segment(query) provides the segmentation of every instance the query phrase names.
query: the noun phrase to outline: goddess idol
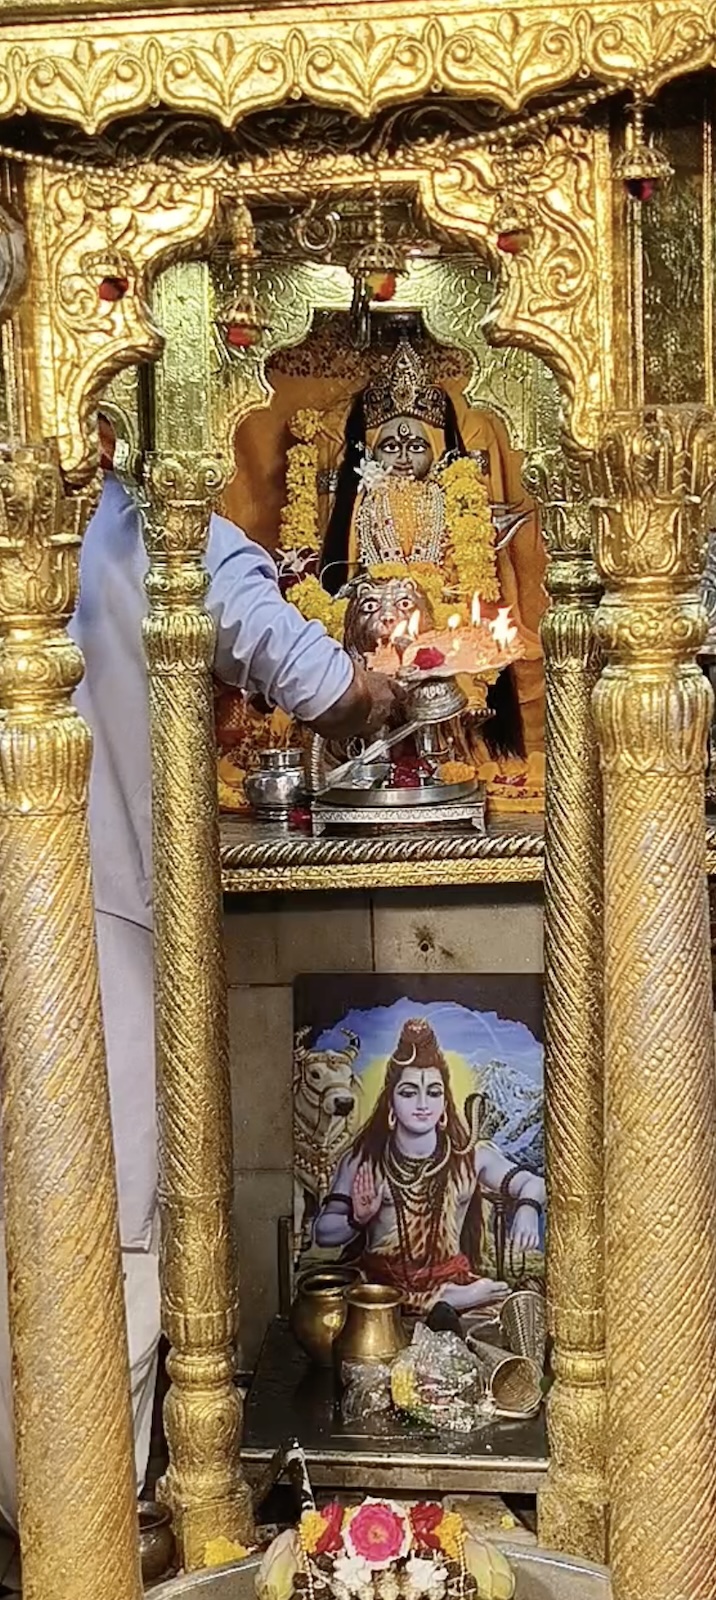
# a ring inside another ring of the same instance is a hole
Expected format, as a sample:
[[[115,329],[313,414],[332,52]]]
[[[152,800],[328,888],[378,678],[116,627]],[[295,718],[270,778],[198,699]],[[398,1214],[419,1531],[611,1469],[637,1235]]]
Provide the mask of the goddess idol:
[[[414,347],[404,337],[353,401],[346,420],[342,460],[335,477],[333,502],[317,565],[320,574],[305,577],[287,591],[290,599],[307,615],[319,615],[330,625],[325,595],[333,596],[341,621],[358,581],[364,586],[367,576],[375,586],[374,608],[387,624],[402,604],[407,616],[396,614],[395,622],[405,624],[413,609],[442,627],[449,615],[468,622],[476,601],[489,620],[505,602],[499,571],[500,547],[531,517],[531,508],[489,504],[487,482],[490,463],[486,450],[468,450],[459,426],[455,404],[444,386],[431,380]],[[525,738],[512,668],[506,668],[488,690],[488,704],[493,714],[483,731],[490,754],[526,758]],[[520,627],[525,656],[540,657],[537,637]],[[484,687],[464,685],[473,704],[484,705]],[[415,585],[424,592],[426,606],[415,607]],[[292,532],[290,515],[284,521],[282,544]],[[299,414],[293,425],[306,431],[307,418]]]
[[[275,553],[285,597],[364,657],[386,643],[393,630],[419,613],[422,631],[444,628],[450,616],[469,623],[476,593],[485,621],[507,606],[523,647],[522,657],[489,688],[491,720],[465,718],[470,762],[487,788],[488,807],[504,812],[543,809],[544,682],[538,628],[543,607],[545,552],[533,508],[520,497],[520,461],[499,418],[467,403],[458,357],[435,346],[416,329],[387,355],[377,346],[357,353],[331,325],[312,335],[305,350],[278,353],[270,370],[276,404],[245,419],[236,438],[237,475],[227,493],[226,512]],[[278,711],[264,717],[242,704],[234,691],[220,689],[217,711],[221,803],[229,811],[244,808],[243,776],[258,760],[259,747],[297,741],[299,733]],[[475,711],[484,709],[485,687],[462,682]]]

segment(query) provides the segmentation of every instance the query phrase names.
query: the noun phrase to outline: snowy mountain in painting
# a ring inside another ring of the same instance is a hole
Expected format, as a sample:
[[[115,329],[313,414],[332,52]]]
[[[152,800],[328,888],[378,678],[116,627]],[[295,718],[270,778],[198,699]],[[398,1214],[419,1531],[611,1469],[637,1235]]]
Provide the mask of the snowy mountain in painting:
[[[483,1136],[492,1138],[509,1157],[542,1172],[544,1165],[542,1087],[502,1060],[492,1060],[485,1064],[474,1066],[476,1091],[484,1097]]]

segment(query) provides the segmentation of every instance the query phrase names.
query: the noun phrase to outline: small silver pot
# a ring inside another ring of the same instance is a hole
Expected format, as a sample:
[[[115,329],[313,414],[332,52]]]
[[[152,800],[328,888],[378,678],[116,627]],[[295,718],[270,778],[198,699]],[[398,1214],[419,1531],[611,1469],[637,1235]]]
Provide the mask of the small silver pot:
[[[303,796],[305,791],[302,751],[297,749],[268,750],[263,754],[261,768],[245,778],[244,787],[247,798],[256,815],[263,820],[285,821]]]

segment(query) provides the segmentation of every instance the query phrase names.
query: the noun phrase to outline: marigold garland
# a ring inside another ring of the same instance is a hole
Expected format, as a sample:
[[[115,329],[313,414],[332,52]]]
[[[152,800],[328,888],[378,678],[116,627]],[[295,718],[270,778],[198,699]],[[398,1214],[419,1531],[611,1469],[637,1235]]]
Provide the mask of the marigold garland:
[[[287,594],[287,598],[307,620],[316,620],[322,623],[329,635],[342,642],[346,611],[349,603],[347,599],[339,599],[331,596],[323,589],[319,580],[314,576],[308,576],[290,588]]]
[[[437,476],[445,496],[445,521],[449,539],[449,558],[454,569],[458,596],[445,600],[446,576],[437,566],[427,563],[393,561],[371,565],[370,576],[380,582],[409,575],[426,594],[437,628],[444,627],[449,616],[458,614],[463,622],[468,618],[471,599],[476,592],[486,602],[500,600],[500,590],[497,575],[495,544],[496,534],[491,515],[486,489],[476,461],[463,456],[439,468]],[[288,497],[281,519],[281,547],[318,550],[317,447],[315,442],[320,426],[319,414],[306,409],[295,413],[290,426],[298,441],[288,452],[286,477]],[[319,620],[331,636],[341,641],[348,601],[328,596],[315,576],[308,576],[290,589],[288,597],[307,620]]]
[[[288,449],[285,475],[287,498],[280,517],[280,544],[283,549],[301,549],[318,550],[318,447],[316,441],[320,426],[319,413],[306,408],[295,413],[288,426],[297,442]]]
[[[460,595],[468,603],[475,592],[486,602],[498,601],[500,597],[495,548],[496,530],[492,520],[486,488],[477,463],[471,457],[460,457],[439,468],[438,479],[445,494],[445,522]]]
[[[205,1546],[203,1564],[205,1568],[212,1568],[236,1562],[245,1559],[249,1553],[248,1548],[221,1536],[208,1541]]]
[[[464,1542],[464,1524],[459,1514],[455,1512],[445,1512],[437,1530],[441,1548],[448,1558],[455,1561],[460,1561]]]

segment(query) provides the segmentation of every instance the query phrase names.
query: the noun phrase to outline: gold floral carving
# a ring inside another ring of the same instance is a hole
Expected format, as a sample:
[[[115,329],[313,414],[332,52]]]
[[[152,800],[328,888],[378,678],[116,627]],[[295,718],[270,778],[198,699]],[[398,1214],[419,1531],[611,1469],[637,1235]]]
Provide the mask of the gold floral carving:
[[[79,542],[87,506],[78,500],[65,500],[55,456],[40,448],[20,450],[0,463],[0,932],[3,956],[0,1007],[5,1217],[14,1372],[24,1596],[29,1600],[47,1600],[49,1573],[55,1600],[89,1600],[99,1589],[122,1600],[138,1600],[142,1592],[136,1541],[135,1475],[111,1127],[94,935],[86,811],[91,739],[87,728],[70,704],[82,673],[81,655],[64,630],[76,600]],[[82,1485],[82,1515],[77,1514],[77,1486]]]
[[[716,1090],[704,827],[704,765],[713,694],[694,657],[707,623],[698,595],[707,506],[714,482],[716,422],[710,411],[674,408],[614,417],[590,471],[597,523],[597,558],[606,587],[596,626],[608,663],[593,697],[604,779],[605,855],[605,1130],[606,1324],[610,1546],[614,1591],[624,1600],[658,1600],[679,1590],[701,1600],[716,1593],[716,1464],[710,1436],[716,1405],[716,1332],[712,1313],[716,1286]],[[700,1375],[695,1385],[683,1382],[686,1372]]]
[[[163,1324],[172,1347],[167,1366],[172,1382],[164,1413],[171,1461],[162,1491],[172,1508],[184,1565],[201,1567],[207,1541],[219,1537],[247,1541],[251,1526],[250,1498],[240,1470],[241,1399],[233,1381],[238,1308],[238,1287],[232,1236],[232,1146],[226,981],[222,947],[220,868],[212,692],[214,626],[203,605],[208,580],[203,562],[209,514],[224,479],[220,460],[197,452],[151,455],[147,469],[150,614],[144,626],[149,671],[153,766],[153,799],[161,1241]]]
[[[551,601],[542,623],[546,685],[547,799],[545,821],[545,1097],[548,1200],[547,1279],[554,1382],[547,1407],[551,1465],[539,1499],[540,1539],[546,1546],[604,1562],[607,1553],[606,1428],[604,1325],[603,1067],[603,992],[602,803],[597,744],[590,699],[602,665],[592,626],[601,589],[591,554],[591,524],[582,462],[577,454],[558,449],[532,456],[525,474],[526,485],[541,505],[543,527],[551,556],[546,579]]]
[[[59,436],[63,468],[73,480],[82,476],[92,457],[90,413],[100,387],[130,362],[158,355],[162,341],[147,304],[149,286],[159,267],[188,252],[199,255],[211,249],[228,170],[219,160],[210,168],[177,176],[147,171],[109,181],[88,173],[60,174],[34,169],[29,177],[28,208],[33,275],[22,313],[38,352],[38,388],[41,430]],[[546,428],[554,435],[556,403],[546,378],[536,379],[535,351],[558,377],[569,409],[571,430],[580,443],[593,446],[597,411],[609,394],[611,350],[609,310],[601,301],[601,284],[609,265],[609,229],[605,221],[610,183],[600,134],[572,126],[523,147],[516,162],[519,181],[530,189],[534,214],[533,241],[524,256],[506,261],[494,250],[493,212],[502,179],[495,153],[480,149],[429,159],[417,152],[387,170],[385,177],[407,191],[419,185],[427,213],[443,228],[470,240],[500,271],[497,299],[489,320],[490,342],[514,348],[509,359],[530,374]],[[342,307],[349,288],[342,268],[265,263],[259,278],[272,324],[258,347],[239,358],[202,350],[200,368],[218,395],[217,423],[227,455],[233,429],[250,408],[269,399],[264,362],[274,348],[305,336],[316,302]],[[296,174],[290,152],[278,152],[238,172],[256,193],[269,197],[298,186],[307,195],[336,180],[343,190],[363,190],[372,178],[372,164],[360,156],[324,154]],[[471,294],[462,269],[446,267],[461,284],[454,317],[461,344],[467,344],[470,322],[485,355],[471,385],[484,403],[509,404],[511,388],[500,391],[478,323],[484,307],[483,295]],[[109,247],[125,255],[131,275],[130,293],[112,306],[98,300],[98,266]],[[437,339],[449,332],[436,290],[437,267],[415,268],[405,291],[416,296]],[[191,363],[179,352],[168,352],[167,378],[198,391]],[[203,294],[205,330],[210,311],[208,278]],[[199,414],[192,403],[186,419]]]
[[[159,355],[163,339],[146,302],[152,275],[175,258],[188,243],[204,237],[215,224],[220,203],[215,183],[200,174],[137,169],[123,177],[104,177],[90,173],[54,173],[34,167],[27,176],[26,202],[31,248],[28,293],[20,314],[37,354],[36,395],[41,433],[58,438],[63,468],[72,479],[86,475],[92,461],[94,445],[88,423],[92,403],[105,383],[126,365]],[[99,284],[117,254],[129,278],[129,289],[122,299],[112,304],[100,300]]]
[[[256,275],[256,289],[267,327],[258,346],[237,359],[222,349],[217,364],[215,391],[221,442],[227,456],[231,460],[236,429],[251,410],[270,405],[273,392],[265,367],[274,352],[300,343],[309,334],[316,309],[347,310],[350,305],[352,284],[345,270],[337,266],[297,261],[268,261],[261,264]],[[221,286],[218,270],[214,275],[214,292]]]
[[[338,5],[260,7],[240,14],[223,7],[183,18],[155,14],[143,33],[124,7],[90,35],[80,17],[32,22],[33,4],[20,22],[6,22],[0,37],[0,117],[29,111],[74,122],[92,132],[119,118],[161,104],[180,111],[204,113],[229,129],[251,111],[302,98],[369,116],[384,106],[437,91],[496,102],[513,112],[529,100],[580,79],[617,84],[637,76],[651,93],[674,69],[663,65],[681,51],[692,70],[714,60],[712,0],[676,0],[656,6],[648,0],[555,1],[533,0],[529,5],[481,0],[436,11],[430,0],[417,0],[408,16],[403,6],[371,0],[362,6],[344,0]]]
[[[571,433],[582,446],[593,447],[599,418],[611,397],[611,313],[600,286],[610,266],[608,151],[602,133],[574,125],[556,130],[545,139],[525,144],[516,156],[512,176],[529,200],[531,222],[529,247],[520,255],[500,259],[495,248],[494,214],[504,176],[495,152],[479,149],[446,156],[444,164],[424,173],[422,197],[427,213],[442,225],[479,236],[487,254],[501,267],[498,297],[486,324],[490,342],[538,353],[559,379],[568,407]]]

